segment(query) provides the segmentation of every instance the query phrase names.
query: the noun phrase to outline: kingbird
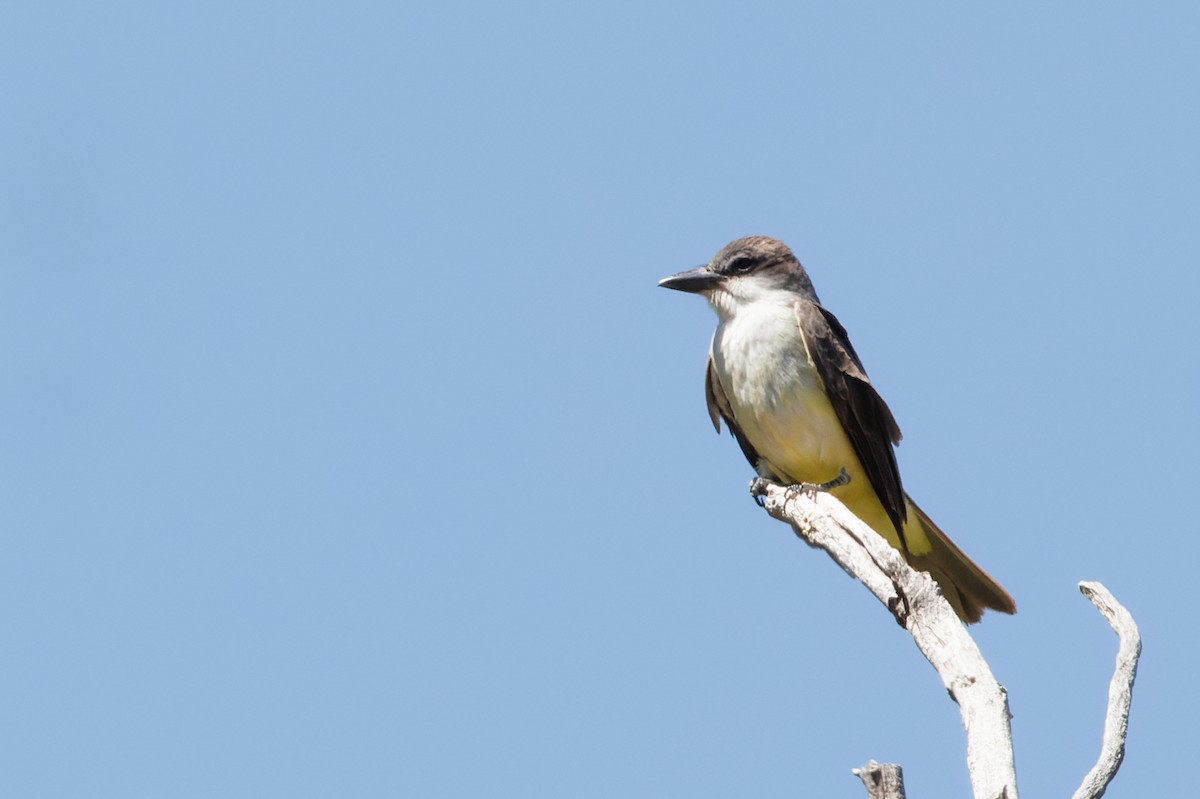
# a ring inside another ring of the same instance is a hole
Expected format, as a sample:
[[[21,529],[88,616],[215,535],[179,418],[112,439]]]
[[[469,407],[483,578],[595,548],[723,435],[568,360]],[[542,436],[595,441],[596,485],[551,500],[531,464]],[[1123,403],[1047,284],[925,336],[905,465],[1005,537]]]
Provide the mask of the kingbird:
[[[781,484],[826,487],[855,514],[903,554],[910,566],[930,573],[960,618],[969,624],[978,621],[986,608],[1015,614],[1015,602],[999,584],[969,559],[903,491],[894,451],[902,435],[887,405],[873,387],[841,323],[820,304],[806,270],[784,242],[758,235],[736,240],[721,249],[707,265],[661,279],[659,286],[704,295],[720,318],[709,349],[705,386],[708,413],[719,434],[723,418],[758,476]]]

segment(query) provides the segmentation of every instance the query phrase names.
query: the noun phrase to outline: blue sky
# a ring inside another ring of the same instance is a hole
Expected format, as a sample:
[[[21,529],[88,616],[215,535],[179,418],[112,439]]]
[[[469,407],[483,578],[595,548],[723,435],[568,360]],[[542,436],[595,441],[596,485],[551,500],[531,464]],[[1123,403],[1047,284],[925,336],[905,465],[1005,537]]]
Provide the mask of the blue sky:
[[[1200,13],[1194,4],[967,7],[929,4],[388,4],[384,3],[13,4],[0,13],[0,359],[3,661],[0,794],[25,797],[381,796],[862,796],[849,770],[871,758],[903,763],[911,796],[965,795],[969,791],[958,713],[909,639],[861,588],[754,506],[744,490],[751,473],[731,438],[714,436],[704,411],[700,374],[714,317],[701,301],[655,288],[660,276],[702,263],[732,237],[768,233],[790,242],[842,322],[906,435],[898,455],[907,490],[1018,599],[1017,617],[987,617],[974,634],[1011,698],[1020,785],[1028,795],[1068,796],[1095,759],[1116,640],[1074,585],[1100,579],[1134,612],[1146,640],[1126,762],[1110,797],[1180,794],[1196,744],[1194,577],[1196,558],[1197,259],[1200,254]]]

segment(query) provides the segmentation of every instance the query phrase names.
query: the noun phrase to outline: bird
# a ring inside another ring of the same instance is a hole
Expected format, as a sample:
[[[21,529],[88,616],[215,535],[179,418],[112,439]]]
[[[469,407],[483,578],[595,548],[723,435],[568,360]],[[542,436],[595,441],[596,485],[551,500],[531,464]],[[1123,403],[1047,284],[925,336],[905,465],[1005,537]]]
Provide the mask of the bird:
[[[781,484],[828,490],[903,555],[912,568],[930,573],[963,623],[978,622],[986,608],[1013,615],[1016,603],[1000,584],[973,562],[904,491],[894,452],[902,434],[890,410],[871,382],[843,326],[820,302],[808,274],[788,245],[768,236],[748,236],[728,243],[704,266],[664,277],[659,286],[705,296],[719,320],[710,345],[705,378],[705,394],[709,416],[718,433],[724,420],[758,477]]]

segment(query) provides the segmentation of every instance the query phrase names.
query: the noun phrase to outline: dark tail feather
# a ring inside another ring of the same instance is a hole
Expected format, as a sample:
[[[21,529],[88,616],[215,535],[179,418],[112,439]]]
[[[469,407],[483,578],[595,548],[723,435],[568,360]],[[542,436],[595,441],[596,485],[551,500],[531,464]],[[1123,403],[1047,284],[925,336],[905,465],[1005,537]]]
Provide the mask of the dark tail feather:
[[[1009,614],[1017,612],[1015,602],[1007,592],[953,543],[909,497],[910,507],[915,510],[932,546],[931,552],[918,556],[906,554],[906,558],[914,568],[929,572],[942,589],[943,594],[963,621],[968,624],[978,622],[986,608]]]

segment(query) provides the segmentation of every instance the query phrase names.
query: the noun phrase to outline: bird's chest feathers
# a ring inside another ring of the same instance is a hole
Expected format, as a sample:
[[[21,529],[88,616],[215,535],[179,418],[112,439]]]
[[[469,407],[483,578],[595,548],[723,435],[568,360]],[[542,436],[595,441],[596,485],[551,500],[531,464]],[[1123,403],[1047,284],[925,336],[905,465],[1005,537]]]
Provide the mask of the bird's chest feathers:
[[[776,471],[795,479],[827,480],[834,475],[808,475],[808,471],[842,466],[848,442],[804,341],[793,307],[781,305],[754,305],[721,322],[713,338],[712,355],[716,372],[730,403],[735,420],[761,457]]]

